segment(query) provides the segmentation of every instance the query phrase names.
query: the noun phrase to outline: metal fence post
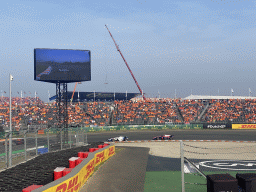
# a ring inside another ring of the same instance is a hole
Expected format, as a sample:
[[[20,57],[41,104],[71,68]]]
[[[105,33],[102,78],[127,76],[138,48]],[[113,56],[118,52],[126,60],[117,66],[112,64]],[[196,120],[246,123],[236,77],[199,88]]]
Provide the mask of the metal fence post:
[[[72,129],[70,133],[69,132],[70,144],[70,150],[71,148],[71,141],[72,143],[71,139]]]
[[[61,151],[62,149],[62,129],[60,129],[60,134],[61,142],[60,140],[61,144]]]
[[[48,152],[50,152],[50,148],[49,137],[49,128],[47,131],[47,142],[48,148]]]
[[[27,158],[27,151],[26,147],[27,139],[27,134],[26,136],[27,132],[28,131],[25,131],[24,138],[24,147],[25,159],[26,162]]]
[[[180,148],[181,162],[181,178],[182,184],[181,182],[182,186],[182,192],[185,192],[185,188],[184,175],[184,158],[183,145],[183,141],[180,141]]]
[[[86,144],[88,144],[87,141],[87,130],[85,128],[86,134]]]
[[[76,141],[78,147],[79,144],[79,130],[77,128],[76,133]]]
[[[36,127],[36,143],[35,141],[36,145],[36,157],[38,154],[38,145],[37,140],[38,134],[37,136],[38,132],[38,129]]]
[[[76,146],[78,146],[78,131],[76,129]]]
[[[84,132],[84,130],[82,130],[82,135],[83,141],[83,145],[85,145]]]

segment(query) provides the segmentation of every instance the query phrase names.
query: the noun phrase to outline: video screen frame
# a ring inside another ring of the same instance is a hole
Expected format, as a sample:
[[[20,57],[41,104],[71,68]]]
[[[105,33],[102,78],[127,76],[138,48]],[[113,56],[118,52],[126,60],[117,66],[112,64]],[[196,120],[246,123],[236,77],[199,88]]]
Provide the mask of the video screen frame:
[[[61,82],[59,83],[78,82],[87,81],[91,81],[91,50],[73,49],[62,49],[40,48],[34,48],[34,80],[39,81],[54,83]]]

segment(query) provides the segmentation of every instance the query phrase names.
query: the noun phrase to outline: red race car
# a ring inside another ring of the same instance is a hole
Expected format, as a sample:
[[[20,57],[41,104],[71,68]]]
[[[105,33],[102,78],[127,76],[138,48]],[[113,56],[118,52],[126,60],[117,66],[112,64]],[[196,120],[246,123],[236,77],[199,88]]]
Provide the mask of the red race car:
[[[154,137],[153,140],[172,140],[174,136],[175,135],[166,135],[165,133],[165,135]]]
[[[13,139],[12,142],[13,145],[20,145],[24,144],[24,139],[22,138],[15,138],[17,139]],[[5,145],[5,141],[2,141],[3,145]],[[9,145],[9,139],[7,142],[7,145]]]

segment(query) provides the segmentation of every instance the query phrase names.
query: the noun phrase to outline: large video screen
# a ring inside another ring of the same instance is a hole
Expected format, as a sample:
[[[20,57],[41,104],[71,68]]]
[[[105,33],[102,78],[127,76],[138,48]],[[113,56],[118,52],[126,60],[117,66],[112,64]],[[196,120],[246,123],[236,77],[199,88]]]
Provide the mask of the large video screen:
[[[40,81],[51,82],[55,83],[56,82],[72,82],[91,81],[91,54],[89,50],[79,50],[57,49],[34,49],[34,80]]]

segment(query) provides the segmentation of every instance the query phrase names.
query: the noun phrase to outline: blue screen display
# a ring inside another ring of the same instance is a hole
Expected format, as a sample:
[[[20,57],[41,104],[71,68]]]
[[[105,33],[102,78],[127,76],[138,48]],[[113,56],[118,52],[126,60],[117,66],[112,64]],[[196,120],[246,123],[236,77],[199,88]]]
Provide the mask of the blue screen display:
[[[90,51],[86,50],[79,50],[45,49],[34,49],[34,80],[40,81],[53,82],[72,82],[91,81],[91,56]]]

